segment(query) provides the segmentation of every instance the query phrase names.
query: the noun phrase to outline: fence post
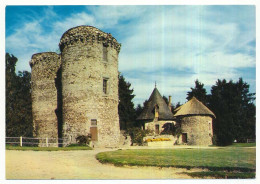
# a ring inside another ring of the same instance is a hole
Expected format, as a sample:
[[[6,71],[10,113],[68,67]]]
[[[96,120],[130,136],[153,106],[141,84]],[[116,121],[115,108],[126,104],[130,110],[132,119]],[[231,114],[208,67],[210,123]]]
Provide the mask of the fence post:
[[[21,148],[23,143],[22,142],[22,136],[20,136],[20,144]]]
[[[48,148],[48,136],[46,139],[46,145]]]

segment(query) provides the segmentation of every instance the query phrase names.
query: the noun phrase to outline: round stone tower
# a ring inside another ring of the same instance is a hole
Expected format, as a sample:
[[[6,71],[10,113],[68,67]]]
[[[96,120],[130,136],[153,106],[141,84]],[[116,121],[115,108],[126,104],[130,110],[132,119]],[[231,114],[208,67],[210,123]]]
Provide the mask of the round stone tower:
[[[120,45],[112,35],[104,32],[94,27],[88,26],[80,26],[68,30],[62,36],[59,44],[61,52],[62,68],[62,100],[63,130],[63,138],[67,139],[67,144],[75,143],[78,136],[91,134],[91,139],[95,146],[118,146],[120,131],[119,127],[118,104],[118,55],[120,51]]]
[[[57,91],[56,86],[57,80],[56,76],[61,64],[60,56],[53,52],[47,52],[43,53],[39,53],[33,55],[30,62],[31,70],[31,76],[32,98],[32,108],[33,118],[34,132],[34,136],[38,138],[55,138],[53,139],[49,139],[49,143],[51,143],[51,146],[57,146],[58,130],[58,123],[56,114],[57,108]],[[46,140],[40,140],[39,146],[46,146]]]

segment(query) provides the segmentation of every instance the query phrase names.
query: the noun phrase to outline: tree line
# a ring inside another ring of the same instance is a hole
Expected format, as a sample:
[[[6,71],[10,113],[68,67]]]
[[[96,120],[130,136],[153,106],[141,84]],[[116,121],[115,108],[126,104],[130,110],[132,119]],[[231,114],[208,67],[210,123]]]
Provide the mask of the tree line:
[[[204,104],[217,116],[213,121],[214,140],[217,145],[223,146],[232,144],[235,140],[238,142],[244,142],[248,139],[255,139],[256,133],[256,107],[254,103],[255,101],[255,93],[249,93],[249,84],[245,83],[242,78],[239,78],[238,82],[217,79],[216,84],[211,87],[211,94],[207,94],[203,84],[197,80],[195,82],[195,87],[190,89],[192,90],[187,93],[187,100],[189,100],[194,96],[200,101]]]
[[[211,86],[211,94],[207,94],[204,84],[196,80],[194,88],[191,88],[191,91],[187,92],[187,100],[191,99],[194,96],[204,104],[212,111],[213,111],[217,118],[213,120],[214,142],[218,145],[230,145],[235,139],[239,142],[243,142],[247,139],[255,139],[256,108],[254,103],[255,99],[255,93],[249,93],[249,85],[240,78],[237,82],[223,80],[217,80],[215,85]],[[33,135],[32,109],[31,92],[31,84],[30,86],[31,74],[27,71],[20,71],[16,75],[15,68],[18,59],[14,56],[6,52],[6,62],[5,66],[6,74],[6,136],[11,137],[25,136],[32,137]],[[120,130],[126,130],[135,127],[140,127],[136,119],[141,113],[147,101],[147,100],[142,104],[144,105],[138,104],[135,109],[133,101],[135,95],[130,83],[125,80],[124,76],[120,74],[119,77],[119,101],[118,110],[120,122]],[[172,105],[172,112],[182,104],[179,103]],[[163,96],[164,99],[168,105],[168,97]]]
[[[33,136],[32,111],[31,88],[30,82],[31,78],[30,72],[24,71],[23,72],[19,71],[17,75],[15,71],[16,64],[18,60],[15,56],[6,53],[5,64],[5,68],[6,74],[5,72],[6,82],[6,137],[16,137],[20,136],[31,137]]]

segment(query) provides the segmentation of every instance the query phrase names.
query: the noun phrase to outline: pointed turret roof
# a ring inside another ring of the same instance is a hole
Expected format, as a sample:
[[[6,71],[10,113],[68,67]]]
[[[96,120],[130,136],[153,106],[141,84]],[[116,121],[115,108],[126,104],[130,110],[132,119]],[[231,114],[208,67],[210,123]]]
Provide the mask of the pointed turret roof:
[[[175,110],[176,111],[177,111],[175,115],[174,115],[175,117],[179,116],[192,115],[208,115],[213,117],[216,118],[215,114],[210,110],[201,102],[195,97],[193,97],[193,98]]]
[[[156,106],[158,107],[159,111],[159,115],[158,119],[165,120],[169,120],[174,119],[172,112],[170,110],[167,105],[165,101],[162,97],[158,90],[155,85],[155,87],[148,101],[139,117],[138,116],[137,120],[152,120],[156,117],[155,116],[154,110]]]

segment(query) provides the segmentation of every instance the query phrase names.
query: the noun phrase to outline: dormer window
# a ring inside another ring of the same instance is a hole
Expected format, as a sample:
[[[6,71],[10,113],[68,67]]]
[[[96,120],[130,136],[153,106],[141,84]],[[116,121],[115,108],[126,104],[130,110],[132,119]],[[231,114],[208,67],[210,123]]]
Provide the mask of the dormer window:
[[[155,118],[158,118],[159,116],[159,106],[157,105],[156,104],[154,108]]]

